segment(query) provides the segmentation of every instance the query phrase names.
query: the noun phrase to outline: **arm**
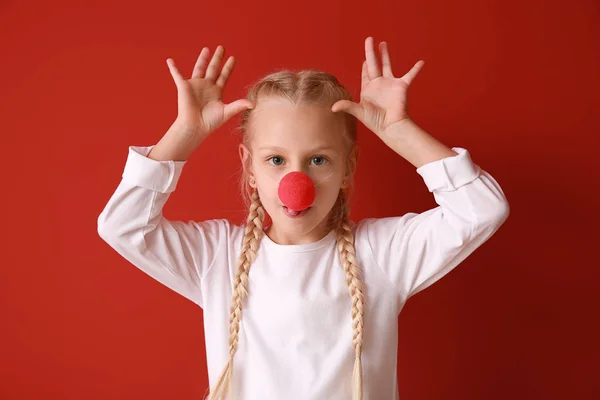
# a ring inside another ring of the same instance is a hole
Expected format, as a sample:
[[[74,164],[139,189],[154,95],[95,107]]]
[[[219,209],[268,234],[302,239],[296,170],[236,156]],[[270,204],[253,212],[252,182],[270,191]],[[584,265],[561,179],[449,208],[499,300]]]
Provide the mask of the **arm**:
[[[412,119],[408,117],[396,123],[380,135],[381,139],[393,150],[417,168],[429,163],[448,157],[457,156],[456,152],[449,148],[440,141],[415,124]]]
[[[502,190],[494,178],[488,173],[473,163],[467,150],[463,148],[455,147],[451,149],[459,155],[442,158],[420,166],[417,171],[422,177],[428,189],[433,195],[438,206],[421,213],[407,213],[401,216],[382,218],[369,218],[360,223],[366,227],[367,235],[374,259],[396,288],[402,301],[428,287],[452,270],[492,236],[509,216],[509,206]]]
[[[98,232],[101,238],[122,256],[145,273],[171,289],[202,307],[201,282],[226,242],[230,227],[227,220],[210,220],[199,222],[168,221],[163,215],[162,210],[170,195],[175,189],[184,165],[186,161],[159,161],[146,157],[155,146],[143,147],[130,146],[128,155],[121,181],[98,218]]]

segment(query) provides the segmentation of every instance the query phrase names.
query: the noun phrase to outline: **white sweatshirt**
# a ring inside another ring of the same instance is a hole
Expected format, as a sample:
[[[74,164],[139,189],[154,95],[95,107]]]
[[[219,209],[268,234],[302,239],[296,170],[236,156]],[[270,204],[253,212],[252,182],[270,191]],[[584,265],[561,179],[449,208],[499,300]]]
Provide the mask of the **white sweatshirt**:
[[[352,342],[351,300],[332,232],[319,241],[307,244],[281,245],[264,236],[249,272],[249,295],[243,307],[237,352],[234,358],[233,380],[234,400],[351,400],[351,386],[354,357]],[[454,146],[458,155],[431,162],[416,169],[439,206],[423,212],[383,218],[367,218],[354,225],[356,256],[361,269],[365,307],[362,362],[364,400],[398,399],[397,374],[397,317],[409,297],[423,290],[447,274],[493,235],[509,216],[509,206],[501,188],[492,176],[473,163],[467,150]],[[213,386],[229,358],[229,322],[233,279],[245,229],[224,219],[185,222],[167,220],[163,215],[163,207],[176,186],[186,161],[157,161],[146,157],[152,147],[130,146],[121,182],[98,218],[98,234],[119,254],[145,273],[203,308],[209,384]]]

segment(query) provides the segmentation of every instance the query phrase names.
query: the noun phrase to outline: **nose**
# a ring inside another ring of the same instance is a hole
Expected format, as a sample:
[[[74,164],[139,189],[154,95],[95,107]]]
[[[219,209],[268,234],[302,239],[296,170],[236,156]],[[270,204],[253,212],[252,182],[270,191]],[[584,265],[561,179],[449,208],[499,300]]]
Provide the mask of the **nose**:
[[[303,210],[311,206],[315,198],[315,187],[313,182],[307,174],[299,171],[293,171],[284,176],[281,180],[278,187],[278,195],[283,204],[291,210],[298,211]]]

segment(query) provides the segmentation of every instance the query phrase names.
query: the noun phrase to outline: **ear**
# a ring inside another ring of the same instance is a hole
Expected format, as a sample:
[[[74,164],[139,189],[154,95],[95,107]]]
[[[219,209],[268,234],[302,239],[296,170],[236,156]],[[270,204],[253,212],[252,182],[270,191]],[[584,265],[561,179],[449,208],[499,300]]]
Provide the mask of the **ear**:
[[[360,151],[359,146],[355,144],[351,150],[349,156],[349,160],[348,164],[349,172],[347,170],[344,178],[347,183],[342,185],[342,188],[346,189],[349,185],[349,182],[352,176],[355,174],[356,170]]]
[[[360,147],[356,144],[355,144],[352,150],[350,159],[351,161],[351,171],[352,175],[354,175],[356,171],[357,166],[360,152]]]
[[[252,177],[253,175],[252,163],[250,159],[249,152],[248,148],[242,143],[241,142],[238,148],[240,160],[244,171]],[[256,186],[251,184],[250,186],[254,187]]]
[[[241,163],[244,168],[246,164],[247,155],[246,153],[247,151],[247,147],[242,143],[240,143],[238,149],[239,154]]]

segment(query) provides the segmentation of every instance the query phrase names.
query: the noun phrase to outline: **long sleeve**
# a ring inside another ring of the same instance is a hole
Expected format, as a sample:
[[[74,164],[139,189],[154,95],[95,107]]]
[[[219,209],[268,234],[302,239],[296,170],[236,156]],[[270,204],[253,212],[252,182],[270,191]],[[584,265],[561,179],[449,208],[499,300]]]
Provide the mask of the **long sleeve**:
[[[201,288],[202,279],[213,263],[229,232],[229,222],[225,219],[217,219],[198,222],[169,221],[163,215],[163,208],[170,195],[175,189],[186,161],[157,161],[147,157],[153,146],[144,147],[130,146],[121,181],[98,218],[98,233],[102,239],[127,260],[148,275],[203,308]]]
[[[420,174],[438,206],[421,213],[410,212],[401,216],[380,218],[370,218],[363,220],[373,257],[395,287],[402,301],[430,286],[452,270],[492,236],[509,216],[509,206],[501,187],[491,175],[472,162],[469,152],[465,148],[455,147],[453,149],[458,155],[444,158],[421,166],[416,171]]]

